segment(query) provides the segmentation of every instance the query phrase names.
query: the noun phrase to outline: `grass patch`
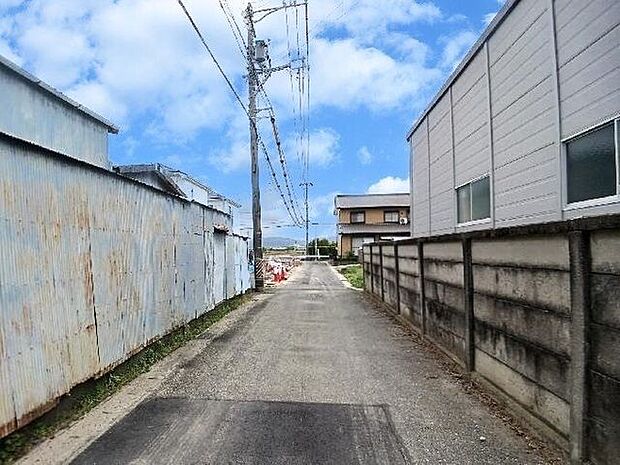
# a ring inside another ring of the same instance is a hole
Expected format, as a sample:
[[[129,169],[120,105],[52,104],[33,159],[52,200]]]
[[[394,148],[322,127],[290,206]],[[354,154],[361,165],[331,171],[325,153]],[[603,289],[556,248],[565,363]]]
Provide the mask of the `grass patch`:
[[[339,272],[344,275],[347,280],[356,288],[362,289],[364,284],[363,277],[363,271],[361,265],[352,265],[339,269]]]
[[[0,440],[0,464],[10,464],[24,455],[39,443],[48,438],[78,419],[116,392],[123,386],[147,371],[156,363],[201,334],[216,322],[250,299],[249,293],[222,303],[212,310],[152,343],[108,373],[96,379],[89,380],[75,387],[67,394],[61,397],[56,407],[42,416],[20,429]]]

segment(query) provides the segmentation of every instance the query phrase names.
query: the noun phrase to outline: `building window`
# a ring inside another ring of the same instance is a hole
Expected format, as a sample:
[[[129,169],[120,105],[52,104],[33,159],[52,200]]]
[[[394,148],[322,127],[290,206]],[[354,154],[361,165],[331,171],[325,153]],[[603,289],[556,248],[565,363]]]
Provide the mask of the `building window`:
[[[567,203],[572,203],[604,198],[618,195],[619,191],[617,178],[619,161],[618,146],[618,119],[570,140],[566,141],[566,171]]]
[[[398,223],[399,221],[399,212],[397,211],[384,211],[384,222],[387,223]]]
[[[355,212],[351,212],[350,221],[352,223],[365,223],[365,212],[363,211],[353,211]]]
[[[457,200],[458,222],[459,224],[486,219],[490,217],[490,186],[489,175],[479,179],[468,183],[457,188]]]

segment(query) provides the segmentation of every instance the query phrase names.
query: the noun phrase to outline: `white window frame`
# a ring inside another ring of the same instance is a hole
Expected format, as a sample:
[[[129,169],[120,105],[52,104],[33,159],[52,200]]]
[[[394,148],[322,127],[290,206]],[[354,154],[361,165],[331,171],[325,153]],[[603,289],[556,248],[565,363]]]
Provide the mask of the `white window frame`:
[[[489,183],[491,182],[491,178],[488,172],[484,174],[459,185],[454,188],[454,196],[456,207],[456,226],[459,227],[469,226],[490,223],[491,219],[491,207],[492,203],[490,198],[490,209],[488,217],[475,220],[471,220],[466,222],[459,222],[458,219],[458,190],[463,187],[472,184],[485,178],[489,178]],[[470,217],[473,210],[473,198],[471,194],[471,187],[470,189]],[[492,191],[490,187],[489,191],[489,195],[492,196]]]
[[[589,127],[561,140],[562,145],[563,191],[563,211],[569,211],[620,203],[620,149],[618,141],[620,134],[620,113],[613,117],[602,121],[593,126]],[[597,130],[610,123],[614,122],[614,139],[616,170],[616,194],[604,197],[568,203],[567,160],[567,144],[574,140],[586,135]]]
[[[400,220],[400,211],[396,210],[384,210],[384,223],[387,224],[399,224]],[[394,221],[386,221],[386,214],[396,214],[396,220]]]

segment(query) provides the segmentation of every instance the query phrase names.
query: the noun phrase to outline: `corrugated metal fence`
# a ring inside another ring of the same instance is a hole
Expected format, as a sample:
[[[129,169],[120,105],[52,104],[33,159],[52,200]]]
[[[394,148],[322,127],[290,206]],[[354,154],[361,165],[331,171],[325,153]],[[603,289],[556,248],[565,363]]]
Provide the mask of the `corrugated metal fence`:
[[[152,341],[213,308],[217,303],[249,290],[248,245],[244,238],[215,231],[213,225],[219,223],[220,212],[163,193],[110,172],[40,149],[35,146],[2,136],[0,146],[0,437],[26,423],[74,386],[117,365]]]

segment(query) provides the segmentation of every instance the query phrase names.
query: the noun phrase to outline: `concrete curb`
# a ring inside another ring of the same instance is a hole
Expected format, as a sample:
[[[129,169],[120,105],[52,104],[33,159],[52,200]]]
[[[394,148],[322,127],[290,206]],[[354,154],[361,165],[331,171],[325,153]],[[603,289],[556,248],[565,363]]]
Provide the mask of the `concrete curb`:
[[[348,288],[359,292],[364,290],[365,289],[360,289],[355,287],[347,280],[345,276],[338,272],[338,271],[335,266],[332,265],[328,263],[328,266],[344,286]],[[347,266],[353,266],[351,265],[342,266],[343,268]]]

